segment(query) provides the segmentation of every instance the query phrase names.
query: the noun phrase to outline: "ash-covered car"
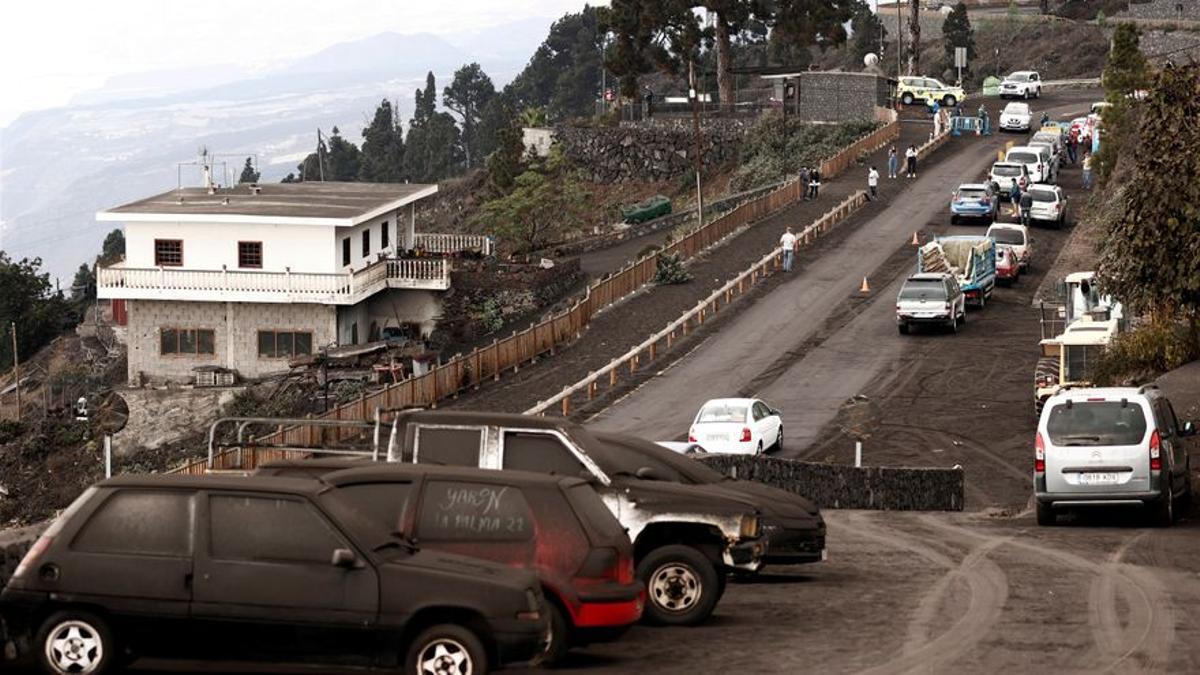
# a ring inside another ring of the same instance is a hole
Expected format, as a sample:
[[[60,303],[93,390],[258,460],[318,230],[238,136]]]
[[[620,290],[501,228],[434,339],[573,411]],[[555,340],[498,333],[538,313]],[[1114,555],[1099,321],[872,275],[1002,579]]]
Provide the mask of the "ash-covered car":
[[[607,456],[608,448],[581,426],[566,420],[546,417],[481,412],[410,410],[395,414],[387,455],[388,461],[438,464],[524,471],[587,479],[627,532],[633,545],[637,577],[645,584],[648,598],[643,618],[655,624],[694,625],[708,619],[724,590],[727,573],[758,571],[768,545],[760,532],[760,514],[753,500],[716,487],[662,482],[642,472],[611,469],[618,464]]]
[[[770,566],[818,562],[825,559],[825,524],[819,508],[810,500],[800,495],[755,481],[739,480],[724,475],[701,462],[673,451],[660,443],[655,443],[627,434],[594,432],[595,438],[609,447],[604,455],[610,463],[606,468],[612,472],[631,471],[660,480],[691,485],[702,485],[724,489],[751,499],[762,513],[762,530],[769,543],[763,563]],[[704,457],[705,453],[701,452],[691,456]]]

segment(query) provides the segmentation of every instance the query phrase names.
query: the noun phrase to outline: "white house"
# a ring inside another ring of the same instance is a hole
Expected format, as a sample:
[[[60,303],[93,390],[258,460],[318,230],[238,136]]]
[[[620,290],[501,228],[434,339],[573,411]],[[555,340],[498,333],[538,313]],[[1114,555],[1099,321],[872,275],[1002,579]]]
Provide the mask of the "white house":
[[[98,213],[97,220],[125,223],[126,255],[123,261],[97,270],[98,297],[125,303],[130,382],[191,381],[198,366],[220,366],[252,378],[286,370],[289,358],[315,352],[324,346],[357,344],[376,339],[383,327],[412,322],[429,332],[440,308],[440,293],[450,287],[450,261],[439,254],[489,247],[486,237],[416,233],[415,203],[437,192],[437,185],[308,182],[300,183],[181,188]],[[423,257],[407,255],[414,249],[422,249]]]

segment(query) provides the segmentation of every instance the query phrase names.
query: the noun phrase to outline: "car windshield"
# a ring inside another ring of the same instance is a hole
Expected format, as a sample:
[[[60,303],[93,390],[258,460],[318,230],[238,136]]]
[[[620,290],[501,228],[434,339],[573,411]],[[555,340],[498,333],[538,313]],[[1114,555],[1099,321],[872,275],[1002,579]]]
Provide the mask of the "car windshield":
[[[1018,230],[1005,228],[992,230],[987,234],[1001,244],[1022,245],[1025,243],[1025,238],[1022,232]]]
[[[939,280],[932,279],[928,280],[908,280],[902,288],[899,295],[899,299],[904,300],[944,300],[946,296],[944,284]]]
[[[697,418],[696,423],[709,423],[744,422],[746,419],[748,406],[743,404],[724,402],[706,404],[701,410]]]
[[[1033,189],[1029,191],[1034,202],[1053,203],[1058,201],[1056,193],[1051,190]]]
[[[1008,80],[1016,82],[1025,82],[1030,81],[1030,76],[1026,73],[1013,73],[1008,76]]]
[[[1028,104],[1018,103],[1010,103],[1003,111],[1004,114],[1009,114],[1024,115],[1029,114],[1030,110]]]
[[[1020,165],[1013,165],[994,165],[992,172],[994,175],[1001,176],[1018,176],[1022,173]]]
[[[980,199],[984,199],[987,197],[986,190],[982,188],[960,188],[957,193],[957,200]]]
[[[1049,144],[1053,144],[1056,139],[1055,135],[1048,133],[1038,133],[1033,136],[1033,140]]]
[[[642,439],[621,434],[602,434],[596,436],[597,440],[605,445],[608,462],[600,467],[607,472],[636,474],[637,470],[644,467],[652,468],[662,480],[693,484],[705,484],[721,482],[725,478],[722,474],[695,460],[671,451],[657,444]]]
[[[1047,429],[1051,442],[1057,446],[1097,446],[1134,445],[1140,443],[1146,432],[1146,422],[1143,407],[1135,402],[1106,401],[1060,403],[1051,409],[1047,423]]]
[[[1037,154],[1030,152],[1010,152],[1006,158],[1011,161],[1020,162],[1027,164],[1036,163],[1040,160]]]

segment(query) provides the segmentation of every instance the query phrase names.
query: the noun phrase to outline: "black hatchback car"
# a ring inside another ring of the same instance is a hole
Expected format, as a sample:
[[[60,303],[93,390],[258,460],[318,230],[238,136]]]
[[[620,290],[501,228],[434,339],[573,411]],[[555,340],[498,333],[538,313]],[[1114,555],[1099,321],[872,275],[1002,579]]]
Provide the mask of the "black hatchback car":
[[[403,667],[405,673],[488,671],[490,665],[531,659],[541,652],[549,630],[537,577],[527,571],[438,551],[421,551],[387,533],[334,496],[335,491],[312,480],[251,477],[138,476],[108,479],[85,491],[33,546],[0,596],[1,638],[34,658],[47,673],[104,673],[141,657]]]

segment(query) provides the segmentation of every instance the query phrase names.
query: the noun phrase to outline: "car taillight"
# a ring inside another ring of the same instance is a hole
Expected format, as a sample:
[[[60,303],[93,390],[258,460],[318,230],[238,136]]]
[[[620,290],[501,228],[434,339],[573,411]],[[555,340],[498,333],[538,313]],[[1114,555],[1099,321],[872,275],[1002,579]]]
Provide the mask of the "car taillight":
[[[1154,430],[1150,438],[1149,448],[1150,468],[1153,471],[1162,471],[1161,448],[1161,438],[1158,430]]]
[[[752,439],[751,434],[751,430],[747,427],[742,429],[742,434],[740,440],[742,442],[750,442]]]
[[[689,430],[688,438],[688,442],[694,443],[698,442],[698,439],[694,431],[695,430]]]
[[[32,568],[36,566],[37,562],[50,546],[52,542],[52,537],[41,536],[26,554],[18,565],[13,575],[13,578],[21,578]]]
[[[598,548],[590,551],[576,576],[581,580],[612,582],[627,584],[634,582],[634,566],[632,556],[623,556],[618,550],[610,548]]]
[[[1045,447],[1042,435],[1038,432],[1035,437],[1035,472],[1041,473],[1045,473]]]

